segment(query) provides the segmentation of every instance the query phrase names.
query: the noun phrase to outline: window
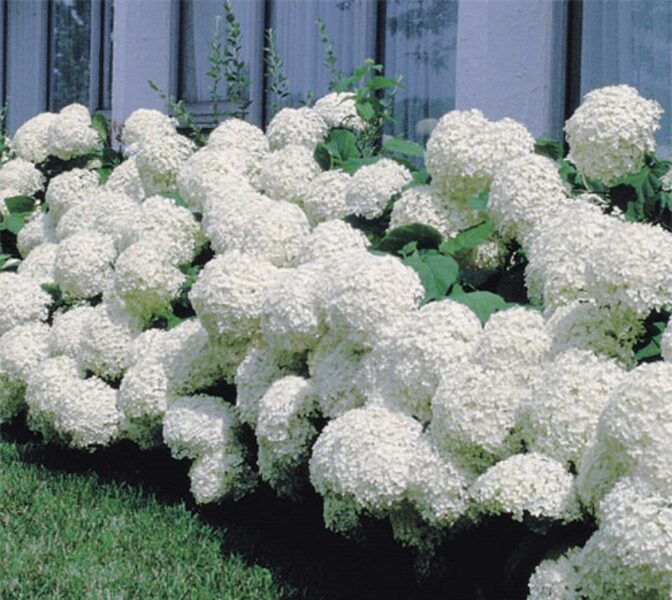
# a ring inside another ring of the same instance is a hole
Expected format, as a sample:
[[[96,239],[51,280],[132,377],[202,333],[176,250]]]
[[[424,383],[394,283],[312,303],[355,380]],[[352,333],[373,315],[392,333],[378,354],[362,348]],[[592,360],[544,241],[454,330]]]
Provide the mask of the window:
[[[404,75],[404,88],[398,96],[395,108],[399,120],[393,131],[424,141],[431,125],[431,118],[435,119],[454,107],[455,51],[458,0],[276,0],[264,3],[260,0],[239,0],[231,3],[241,27],[243,40],[243,59],[248,66],[251,82],[251,117],[254,122],[268,121],[272,115],[271,106],[278,100],[269,93],[262,99],[265,70],[262,52],[265,30],[271,29],[291,95],[282,102],[288,106],[297,106],[327,93],[331,77],[325,66],[325,52],[316,22],[318,18],[323,21],[337,59],[335,68],[346,74],[369,57],[384,63],[389,76]],[[179,94],[198,116],[210,116],[209,100],[212,81],[208,78],[210,46],[216,27],[222,27],[223,2],[219,0],[181,0]]]
[[[657,100],[664,110],[660,129],[657,134],[658,154],[665,157],[672,157],[672,3],[668,0],[639,0],[635,2],[617,2],[605,0],[591,0],[583,3],[583,15],[580,86],[582,95],[595,88],[607,85],[626,83],[636,87],[644,97]]]
[[[111,80],[111,3],[100,0],[53,0],[50,4],[50,24],[51,36],[49,52],[49,89],[48,98],[49,110],[58,111],[65,105],[75,102],[86,105],[92,110],[109,108],[111,104],[110,86]]]
[[[395,0],[387,2],[384,29],[384,62],[387,75],[393,77],[399,74],[403,76],[403,88],[396,98],[394,133],[402,134],[421,143],[425,143],[436,120],[455,107],[455,68],[458,4],[457,0]]]
[[[212,80],[206,75],[211,66],[208,58],[211,53],[211,44],[216,31],[223,33],[225,29],[223,0],[182,0],[180,8],[180,28],[178,90],[178,96],[186,102],[189,109],[204,123],[212,120],[212,108],[210,103]],[[249,118],[259,124],[262,110],[261,96],[263,81],[262,56],[264,17],[264,0],[233,0],[232,4],[234,13],[241,27],[243,47],[242,58],[248,68],[247,77],[251,80],[250,95],[251,102]]]
[[[270,5],[270,22],[276,38],[278,51],[284,66],[284,73],[287,78],[290,95],[287,105],[297,106],[311,95],[317,98],[327,93],[330,77],[325,65],[325,56],[316,22],[319,17],[323,21],[337,59],[336,68],[348,74],[368,57],[376,58],[376,2],[369,0],[319,0],[307,3],[300,0],[277,0]],[[267,104],[272,100],[267,97]]]

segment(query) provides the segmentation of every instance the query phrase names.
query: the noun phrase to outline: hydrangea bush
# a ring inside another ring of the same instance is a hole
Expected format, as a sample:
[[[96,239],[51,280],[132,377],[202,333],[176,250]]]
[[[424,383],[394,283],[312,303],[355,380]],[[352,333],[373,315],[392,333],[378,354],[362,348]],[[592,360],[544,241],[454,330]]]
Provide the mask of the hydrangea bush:
[[[672,200],[668,162],[655,158],[654,135],[662,109],[626,85],[593,90],[566,125],[568,153],[556,141],[534,140],[524,126],[509,119],[491,123],[480,111],[452,111],[439,120],[425,149],[397,137],[373,144],[371,130],[382,118],[370,92],[395,85],[369,63],[338,89],[307,107],[279,110],[265,131],[234,117],[221,122],[207,137],[188,137],[171,116],[139,109],[126,120],[118,144],[112,144],[105,120],[77,104],[32,118],[15,133],[0,171],[0,424],[21,417],[46,440],[89,451],[127,439],[146,449],[166,444],[175,458],[191,460],[191,491],[199,504],[241,498],[262,481],[282,496],[298,498],[313,490],[323,498],[325,527],[356,536],[367,518],[387,520],[397,541],[429,557],[451,533],[503,515],[538,531],[583,521],[595,531],[585,545],[548,553],[529,581],[529,599],[669,598],[672,593],[672,329],[667,327],[672,305]]]

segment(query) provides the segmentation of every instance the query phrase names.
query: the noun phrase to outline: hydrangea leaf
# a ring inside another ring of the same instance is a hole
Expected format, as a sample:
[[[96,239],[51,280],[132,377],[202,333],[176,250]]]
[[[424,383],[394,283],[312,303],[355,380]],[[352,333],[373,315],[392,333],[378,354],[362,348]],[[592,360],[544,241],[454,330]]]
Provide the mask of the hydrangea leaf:
[[[448,297],[462,303],[469,307],[477,316],[482,323],[486,323],[490,317],[494,313],[508,308],[514,306],[514,304],[508,303],[500,295],[487,291],[481,291],[465,292],[456,288]]]
[[[5,198],[5,203],[10,213],[23,213],[32,211],[35,206],[35,199],[29,196],[22,195]]]
[[[462,251],[473,249],[491,237],[495,231],[495,227],[493,223],[488,220],[463,231],[454,238],[446,241],[439,248],[440,252],[447,255],[454,255]]]
[[[380,242],[378,246],[381,250],[392,253],[398,253],[405,246],[409,243],[415,241],[419,249],[435,249],[439,247],[443,238],[440,232],[430,226],[417,223],[416,224],[406,225],[394,228],[386,234]]]
[[[398,138],[388,138],[383,145],[383,151],[396,153],[408,156],[419,157],[425,156],[423,147],[416,143],[411,141]]]

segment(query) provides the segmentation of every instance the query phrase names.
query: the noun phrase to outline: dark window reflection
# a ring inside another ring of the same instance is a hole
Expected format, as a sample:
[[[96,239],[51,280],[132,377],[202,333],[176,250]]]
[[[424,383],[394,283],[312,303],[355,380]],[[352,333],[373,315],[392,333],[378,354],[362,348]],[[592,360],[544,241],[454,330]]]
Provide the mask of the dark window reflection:
[[[386,7],[385,38],[385,69],[388,76],[402,75],[404,88],[397,96],[395,106],[395,123],[390,133],[401,134],[424,144],[437,119],[455,107],[455,60],[458,4],[457,0],[388,0]]]
[[[50,75],[49,108],[55,112],[66,105],[75,102],[89,106],[91,31],[91,0],[53,0],[52,5],[52,39],[50,57]]]

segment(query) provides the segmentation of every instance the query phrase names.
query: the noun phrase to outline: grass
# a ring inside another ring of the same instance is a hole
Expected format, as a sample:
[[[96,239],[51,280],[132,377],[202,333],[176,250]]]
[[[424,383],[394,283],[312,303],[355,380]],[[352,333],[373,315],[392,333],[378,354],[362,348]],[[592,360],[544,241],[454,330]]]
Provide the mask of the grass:
[[[22,455],[31,450],[14,443],[0,441],[0,599],[109,598],[249,598],[272,599],[296,596],[297,590],[278,582],[270,568],[247,563],[238,553],[223,555],[221,535],[216,528],[204,523],[182,503],[166,505],[153,496],[135,487],[102,482],[94,473],[78,474],[50,471],[38,465],[24,463]]]
[[[47,445],[20,426],[0,429],[0,600],[177,599],[321,599],[330,600],[423,599],[515,600],[525,598],[528,575],[550,542],[546,537],[531,535],[524,526],[505,519],[476,528],[444,544],[434,578],[418,582],[413,570],[413,554],[393,542],[386,524],[369,524],[365,545],[357,544],[323,529],[320,498],[310,494],[300,503],[279,500],[266,486],[239,502],[202,507],[195,506],[188,492],[188,462],[172,460],[165,451],[143,452],[131,444],[122,444],[90,454]]]

